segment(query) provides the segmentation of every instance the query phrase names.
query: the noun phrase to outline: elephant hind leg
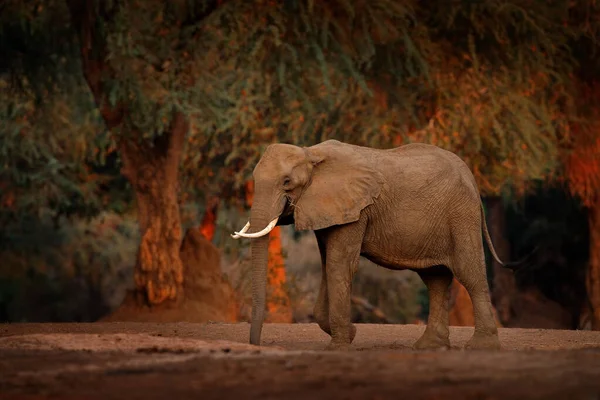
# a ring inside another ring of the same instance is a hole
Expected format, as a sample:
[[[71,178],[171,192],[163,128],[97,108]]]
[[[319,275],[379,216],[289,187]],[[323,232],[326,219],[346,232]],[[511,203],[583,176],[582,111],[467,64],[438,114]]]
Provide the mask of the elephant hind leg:
[[[455,277],[465,288],[469,294],[473,305],[475,328],[473,335],[465,347],[471,349],[499,349],[500,345],[497,328],[494,317],[486,274],[485,258],[480,233],[475,231],[470,240],[462,240],[463,244],[456,253],[452,269]]]
[[[320,328],[326,333],[331,336],[331,329],[329,319],[329,305],[327,288],[326,269],[326,249],[324,241],[319,235],[316,235],[319,250],[321,258],[322,268],[322,277],[318,296],[314,308],[313,315]]]
[[[429,296],[429,314],[426,329],[420,339],[418,339],[414,346],[417,349],[430,349],[447,348],[450,346],[449,337],[449,304],[450,286],[452,282],[453,276],[452,272],[445,266],[437,266],[417,271],[427,288]]]

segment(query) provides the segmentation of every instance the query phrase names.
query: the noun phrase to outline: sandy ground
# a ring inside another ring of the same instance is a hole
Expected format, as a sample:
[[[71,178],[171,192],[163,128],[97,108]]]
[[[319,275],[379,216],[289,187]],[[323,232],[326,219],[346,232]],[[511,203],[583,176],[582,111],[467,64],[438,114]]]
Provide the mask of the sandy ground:
[[[263,347],[247,346],[249,324],[138,323],[96,323],[92,324],[0,324],[0,399],[118,399],[184,399],[384,399],[389,398],[438,399],[600,399],[600,332],[517,329],[500,329],[503,351],[465,351],[460,348],[472,334],[472,328],[451,327],[451,341],[454,348],[446,351],[413,351],[410,346],[424,330],[424,326],[406,325],[358,325],[357,336],[350,352],[324,352],[328,337],[314,324],[266,324],[263,333]]]

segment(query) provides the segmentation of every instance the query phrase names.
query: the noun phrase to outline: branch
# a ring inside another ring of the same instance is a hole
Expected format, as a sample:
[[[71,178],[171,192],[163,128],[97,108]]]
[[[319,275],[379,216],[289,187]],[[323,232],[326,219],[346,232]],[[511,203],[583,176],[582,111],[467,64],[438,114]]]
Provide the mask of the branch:
[[[123,176],[128,179],[130,183],[135,184],[137,180],[136,173],[136,166],[138,166],[140,161],[137,155],[139,152],[132,142],[129,138],[123,136],[119,136],[117,140],[117,145],[119,150],[119,154],[122,164],[121,170],[120,171]]]
[[[123,111],[122,106],[111,107],[106,100],[102,80],[104,73],[114,75],[114,71],[110,67],[105,61],[107,56],[106,40],[98,32],[97,25],[99,16],[96,14],[93,0],[66,0],[70,13],[71,21],[77,32],[80,41],[83,73],[94,97],[95,101],[108,128],[112,129],[121,123],[123,116]],[[103,5],[100,10],[103,19],[108,20],[114,16],[117,11],[116,5],[110,10],[106,9],[104,2],[100,2]]]
[[[187,45],[189,41],[188,37],[184,37],[183,35],[189,27],[194,29],[187,34],[193,38],[199,30],[199,24],[211,15],[215,11],[224,4],[226,0],[208,0],[204,2],[205,5],[201,13],[197,14],[192,14],[189,10],[189,1],[188,4],[188,9],[187,18],[182,21],[180,28],[180,35],[179,40],[174,49],[177,51],[181,50]]]
[[[178,175],[178,172],[187,135],[189,131],[189,119],[181,112],[176,112],[172,121],[169,133],[168,132],[169,138],[168,147],[166,157],[166,171],[167,179],[176,180]]]
[[[395,320],[385,315],[385,313],[379,308],[373,305],[366,299],[362,297],[356,296],[351,296],[351,302],[356,305],[371,313],[384,322],[390,324],[396,323]]]

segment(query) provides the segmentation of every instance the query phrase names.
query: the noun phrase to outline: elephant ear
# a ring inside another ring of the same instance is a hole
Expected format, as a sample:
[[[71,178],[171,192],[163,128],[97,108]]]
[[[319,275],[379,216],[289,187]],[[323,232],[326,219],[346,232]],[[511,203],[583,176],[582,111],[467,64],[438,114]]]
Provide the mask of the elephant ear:
[[[374,160],[366,159],[355,146],[331,140],[309,148],[304,149],[314,166],[310,184],[301,195],[295,206],[294,217],[296,230],[317,230],[332,226],[354,222],[359,219],[361,210],[373,203],[374,199],[378,197],[385,182],[383,175],[371,165]]]

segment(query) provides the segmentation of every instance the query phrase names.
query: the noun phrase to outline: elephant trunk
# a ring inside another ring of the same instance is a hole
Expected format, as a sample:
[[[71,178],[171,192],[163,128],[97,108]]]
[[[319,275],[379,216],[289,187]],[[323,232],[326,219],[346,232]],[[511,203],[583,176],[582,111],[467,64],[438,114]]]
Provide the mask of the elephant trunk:
[[[267,274],[269,234],[261,237],[252,239],[251,248],[252,278],[252,311],[250,337],[250,344],[256,345],[260,345],[261,333],[265,315]],[[251,231],[261,231],[271,220],[269,214],[259,209],[261,203],[255,202],[251,210],[250,227]]]

